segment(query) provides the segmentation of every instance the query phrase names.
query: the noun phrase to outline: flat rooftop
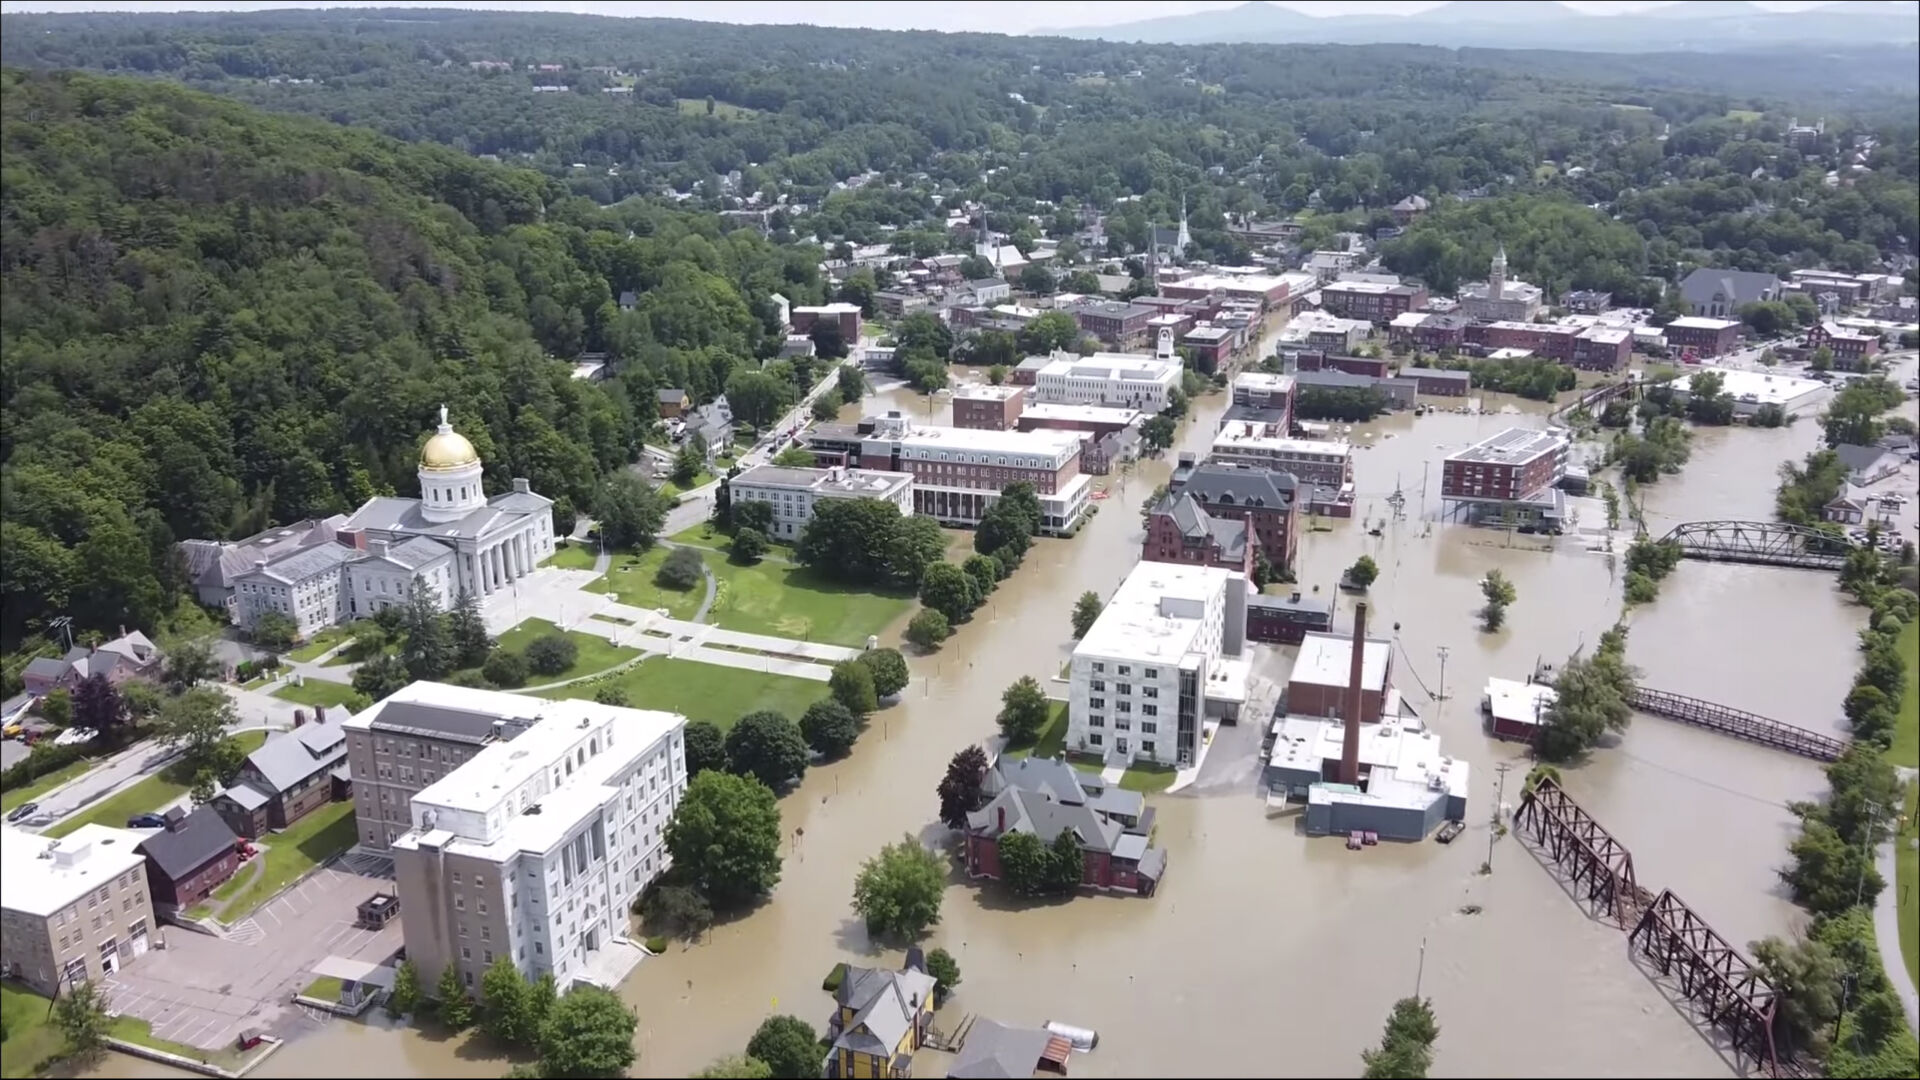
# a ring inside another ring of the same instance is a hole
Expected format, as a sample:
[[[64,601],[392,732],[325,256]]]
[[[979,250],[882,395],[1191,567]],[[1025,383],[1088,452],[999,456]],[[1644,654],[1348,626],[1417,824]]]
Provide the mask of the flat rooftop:
[[[1739,321],[1696,316],[1684,316],[1673,320],[1667,324],[1668,328],[1695,329],[1717,331],[1740,326]]]
[[[1698,374],[1713,373],[1721,375],[1723,391],[1744,402],[1785,406],[1826,388],[1825,384],[1809,379],[1736,368],[1703,367],[1673,381],[1672,388],[1675,393],[1691,393],[1691,379]]]
[[[1388,294],[1407,295],[1419,291],[1413,287],[1396,282],[1360,279],[1348,279],[1344,278],[1322,286],[1322,290],[1338,290],[1350,293],[1384,295]]]
[[[1216,567],[1154,562],[1138,562],[1108,601],[1097,621],[1074,649],[1074,656],[1155,659],[1173,663],[1191,651],[1202,629],[1208,601],[1225,590],[1231,580],[1246,581],[1243,575]]]
[[[746,470],[731,481],[736,485],[810,491],[825,495],[837,495],[883,497],[912,482],[913,477],[910,473],[875,470],[838,468],[814,468],[762,465]]]
[[[877,433],[867,437],[869,441],[898,442],[904,447],[927,450],[959,450],[991,452],[1040,454],[1053,458],[1078,449],[1079,437],[1071,432],[1049,429],[1025,431],[913,426],[900,435]]]
[[[1083,358],[1057,356],[1038,372],[1041,377],[1096,379],[1111,381],[1160,382],[1178,379],[1182,366],[1179,360],[1164,361],[1142,354],[1096,353]]]
[[[1332,458],[1351,457],[1351,445],[1342,441],[1272,437],[1262,434],[1260,428],[1252,424],[1243,425],[1233,424],[1223,428],[1212,443],[1215,449],[1255,448],[1277,455]]]
[[[1541,683],[1527,683],[1490,676],[1485,687],[1484,704],[1490,715],[1500,721],[1533,725],[1541,723],[1546,708],[1556,700],[1557,695],[1552,686]]]
[[[0,830],[0,908],[37,917],[50,916],[129,871],[144,866],[144,856],[134,849],[149,833],[89,823],[63,838],[54,839],[10,827]]]
[[[1292,376],[1261,371],[1246,371],[1235,376],[1232,385],[1233,389],[1266,394],[1289,392],[1294,386],[1296,381]]]
[[[1138,420],[1141,414],[1138,410],[1133,409],[1085,404],[1065,404],[1039,403],[1022,408],[1020,419],[1048,420],[1108,424],[1129,425]]]
[[[1441,795],[1464,798],[1469,794],[1469,763],[1444,756],[1438,736],[1410,719],[1360,725],[1359,761],[1369,772],[1366,791],[1340,784],[1316,783],[1310,788],[1309,801],[1324,802],[1370,803],[1399,808],[1429,807]],[[1344,723],[1304,716],[1288,716],[1276,720],[1271,729],[1276,739],[1268,766],[1297,773],[1321,772],[1324,762],[1342,757]]]
[[[1586,329],[1579,334],[1579,338],[1611,345],[1616,345],[1627,340],[1631,337],[1631,329],[1626,327],[1604,326],[1595,325]]]
[[[1233,332],[1232,328],[1222,326],[1206,325],[1192,328],[1183,335],[1183,340],[1188,340],[1212,343],[1222,340],[1230,336]]]
[[[1350,635],[1308,632],[1303,637],[1289,681],[1319,686],[1345,686],[1349,685],[1352,648]],[[1363,689],[1384,693],[1391,654],[1391,642],[1385,639],[1368,637],[1364,651],[1362,674]]]
[[[1565,440],[1554,432],[1542,429],[1522,428],[1510,428],[1446,458],[1451,461],[1523,464],[1548,454],[1556,453],[1565,447]]]
[[[952,390],[952,397],[956,400],[973,400],[1004,401],[1021,393],[1024,388],[1019,386],[976,383],[959,385]]]

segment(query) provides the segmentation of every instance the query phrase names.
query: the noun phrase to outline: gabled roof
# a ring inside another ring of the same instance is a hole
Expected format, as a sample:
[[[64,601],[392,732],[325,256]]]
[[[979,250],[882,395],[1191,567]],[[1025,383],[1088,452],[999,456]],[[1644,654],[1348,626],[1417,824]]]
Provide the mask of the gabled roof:
[[[1206,541],[1218,550],[1222,558],[1237,560],[1243,556],[1248,539],[1248,527],[1245,521],[1216,518],[1209,514],[1191,494],[1184,492],[1178,495],[1166,495],[1152,510],[1154,516],[1168,515],[1184,538],[1193,542]]]
[[[1055,802],[1042,793],[1018,788],[1007,788],[984,807],[968,815],[968,830],[993,839],[1011,832],[1028,832],[1049,845],[1063,832],[1073,832],[1082,848],[1109,853],[1126,830],[1119,822],[1108,819],[1088,806]]]
[[[1047,1030],[1011,1027],[986,1018],[979,1018],[969,1028],[962,1048],[945,1074],[953,1078],[997,1078],[1018,1078],[1024,1080],[1032,1075],[1054,1036]]]
[[[1849,470],[1855,472],[1865,470],[1877,463],[1884,457],[1892,456],[1889,450],[1876,446],[1863,446],[1851,444],[1842,444],[1834,448],[1836,456]]]
[[[327,717],[324,713],[313,722],[274,736],[247,757],[247,762],[278,792],[283,792],[317,772],[332,768],[346,757],[345,735],[340,719]]]
[[[295,584],[321,574],[333,571],[343,564],[356,558],[358,554],[355,550],[335,543],[326,543],[302,550],[240,575],[241,579],[260,576],[287,584]],[[369,505],[387,500],[375,499]]]
[[[933,993],[936,982],[930,974],[910,968],[899,972],[849,966],[836,995],[837,1005],[854,1010],[854,1017],[834,1040],[834,1048],[890,1057],[914,1023],[921,1003],[927,1001]]]
[[[71,666],[66,660],[45,657],[39,657],[30,661],[23,670],[23,677],[37,677],[55,680],[66,676]]]
[[[1298,483],[1292,473],[1241,464],[1207,462],[1192,467],[1177,486],[1182,493],[1190,494],[1204,506],[1224,506],[1284,508],[1292,504]]]
[[[414,570],[451,555],[454,549],[441,541],[432,538],[415,536],[389,548],[384,556],[374,555],[375,560],[388,562],[408,570]]]
[[[1703,303],[1711,301],[1717,293],[1723,295],[1735,307],[1760,300],[1767,292],[1777,290],[1781,283],[1777,277],[1767,273],[1707,268],[1694,269],[1680,284],[1681,295],[1690,303]]]
[[[224,852],[232,849],[236,841],[236,836],[211,806],[202,806],[185,816],[173,829],[157,831],[136,846],[171,880],[178,882]]]

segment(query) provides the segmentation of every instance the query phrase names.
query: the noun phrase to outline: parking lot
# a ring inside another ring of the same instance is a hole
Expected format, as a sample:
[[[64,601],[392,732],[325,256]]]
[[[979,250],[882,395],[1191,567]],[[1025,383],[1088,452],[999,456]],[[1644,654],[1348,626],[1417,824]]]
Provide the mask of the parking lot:
[[[316,872],[235,926],[229,938],[216,938],[170,926],[164,927],[164,948],[153,949],[107,981],[110,1010],[149,1021],[155,1037],[210,1050],[231,1047],[242,1031],[253,1029],[285,1037],[327,1022],[332,1016],[295,1005],[290,998],[313,981],[312,966],[329,955],[379,962],[393,955],[403,944],[398,921],[376,932],[355,927],[355,907],[377,891],[391,891],[390,862],[350,855]]]

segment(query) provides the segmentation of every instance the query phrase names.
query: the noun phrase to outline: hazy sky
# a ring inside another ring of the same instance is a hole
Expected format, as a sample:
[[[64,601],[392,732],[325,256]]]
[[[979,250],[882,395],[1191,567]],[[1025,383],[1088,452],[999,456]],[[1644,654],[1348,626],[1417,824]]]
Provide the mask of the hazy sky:
[[[818,0],[779,2],[688,0],[681,2],[579,2],[575,0],[387,0],[362,4],[337,2],[274,2],[267,0],[59,0],[0,0],[3,11],[216,11],[365,6],[550,11],[619,16],[649,16],[750,23],[804,23],[886,29],[962,30],[1019,33],[1042,28],[1107,25],[1160,16],[1237,6],[1245,0],[1177,0],[1070,2],[971,2],[919,3]],[[1442,0],[1300,0],[1283,5],[1314,15],[1369,13],[1410,13],[1437,6]],[[1568,6],[1595,13],[1608,14],[1662,6],[1661,0],[1570,0]],[[1779,11],[1817,7],[1819,0],[1764,0],[1758,6]]]

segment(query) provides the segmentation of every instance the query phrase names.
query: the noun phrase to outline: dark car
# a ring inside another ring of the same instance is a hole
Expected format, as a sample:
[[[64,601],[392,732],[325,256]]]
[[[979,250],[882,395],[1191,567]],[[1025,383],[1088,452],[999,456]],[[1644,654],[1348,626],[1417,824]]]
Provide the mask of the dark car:
[[[9,823],[19,821],[33,814],[38,808],[38,803],[30,801],[20,805],[8,813],[6,819]]]
[[[141,813],[129,817],[126,824],[127,828],[165,828],[166,820],[162,815],[154,813]]]

